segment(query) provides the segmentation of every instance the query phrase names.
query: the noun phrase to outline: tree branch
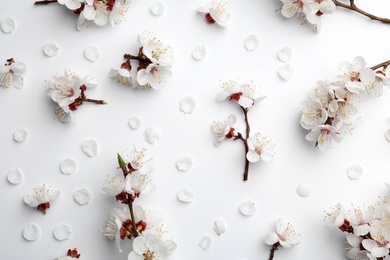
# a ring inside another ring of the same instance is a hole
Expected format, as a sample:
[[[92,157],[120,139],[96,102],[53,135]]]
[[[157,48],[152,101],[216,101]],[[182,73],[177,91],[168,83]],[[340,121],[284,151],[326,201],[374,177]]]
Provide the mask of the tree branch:
[[[361,14],[373,20],[379,21],[385,23],[390,23],[390,19],[386,18],[379,17],[370,13],[367,12],[359,8],[355,5],[354,0],[350,0],[350,5],[342,3],[337,0],[333,0],[334,4],[337,6],[345,8]]]

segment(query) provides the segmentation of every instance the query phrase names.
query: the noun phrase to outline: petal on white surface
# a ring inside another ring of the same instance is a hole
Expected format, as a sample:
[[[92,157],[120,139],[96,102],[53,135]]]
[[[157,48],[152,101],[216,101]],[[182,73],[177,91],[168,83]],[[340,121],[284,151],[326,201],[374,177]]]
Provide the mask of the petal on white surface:
[[[193,165],[193,161],[192,157],[188,155],[186,155],[179,157],[176,161],[176,165],[179,171],[187,172],[188,171],[192,169]]]
[[[294,74],[294,70],[292,66],[288,64],[284,64],[280,66],[278,70],[279,76],[283,79],[287,81],[291,79],[292,78]]]
[[[91,200],[92,196],[92,193],[86,188],[82,188],[82,189],[75,191],[74,196],[75,201],[79,204],[82,205],[88,204]]]
[[[385,136],[386,140],[390,142],[390,129],[389,129],[385,132]]]
[[[59,46],[57,44],[53,43],[48,43],[43,46],[43,51],[46,56],[51,57],[56,56],[58,54],[59,50]]]
[[[1,30],[5,33],[9,34],[13,33],[16,29],[16,23],[14,19],[9,17],[2,19],[0,23]]]
[[[23,233],[22,233],[24,238],[29,241],[33,241],[38,239],[39,238],[41,234],[39,226],[35,224],[31,223],[28,223],[23,229]]]
[[[83,142],[81,147],[84,153],[90,157],[96,156],[98,152],[98,148],[97,143],[96,141],[92,139],[89,139]]]
[[[180,189],[177,194],[179,201],[189,203],[193,201],[194,195],[193,191],[190,188],[184,187]]]
[[[23,181],[24,177],[24,175],[22,171],[18,168],[16,168],[9,171],[8,172],[7,177],[8,181],[12,184],[19,184]]]
[[[129,118],[128,123],[132,129],[138,129],[141,125],[141,120],[137,117],[131,117],[133,118]]]
[[[190,96],[185,96],[187,97],[182,98],[180,102],[180,110],[186,114],[191,114],[195,111],[196,105],[196,101],[194,97]]]
[[[278,57],[280,61],[285,62],[286,62],[286,63],[291,61],[292,59],[292,57],[293,53],[291,48],[287,46],[283,48],[278,52]]]
[[[199,244],[199,245],[203,250],[207,250],[211,245],[212,239],[210,236],[206,235],[207,236],[203,236]]]
[[[146,129],[145,129],[143,137],[144,137],[144,140],[150,144],[154,145],[154,144],[158,143],[161,137],[161,131],[155,128],[148,128]]]
[[[244,42],[244,45],[247,51],[254,51],[259,47],[261,43],[260,38],[256,35],[251,35],[247,36]]]
[[[69,239],[72,233],[71,227],[67,225],[63,224],[56,226],[53,233],[55,238],[60,241]]]
[[[240,205],[240,209],[239,207],[241,213],[246,216],[251,216],[255,214],[256,210],[256,206],[254,202],[250,200],[248,200],[244,202]]]
[[[226,224],[225,220],[224,220],[220,218],[216,220],[214,224],[214,230],[219,237],[220,235],[225,233],[226,231]]]
[[[296,191],[298,195],[298,196],[303,197],[308,197],[311,193],[311,187],[308,185],[304,183],[299,183],[296,189]]]
[[[153,15],[157,16],[162,15],[165,11],[165,5],[161,2],[157,1],[155,2],[150,6],[150,10]]]
[[[14,131],[13,136],[14,140],[18,142],[20,142],[24,141],[28,134],[27,130],[24,128],[18,128]]]
[[[192,52],[192,56],[195,60],[200,61],[204,59],[207,53],[206,51],[206,47],[203,45],[198,45]]]
[[[347,172],[347,176],[352,180],[357,180],[361,178],[363,173],[363,170],[361,165],[357,163],[356,163],[349,165],[346,171]]]
[[[89,46],[85,48],[84,53],[85,58],[93,62],[94,62],[100,59],[100,55],[101,55],[100,49],[96,46]]]
[[[273,232],[272,233],[268,233],[265,237],[264,240],[267,245],[272,245],[279,241],[279,238],[277,234]]]
[[[67,175],[74,174],[76,172],[77,168],[77,161],[70,159],[64,159],[60,164],[60,168],[62,173],[65,174],[69,174]]]

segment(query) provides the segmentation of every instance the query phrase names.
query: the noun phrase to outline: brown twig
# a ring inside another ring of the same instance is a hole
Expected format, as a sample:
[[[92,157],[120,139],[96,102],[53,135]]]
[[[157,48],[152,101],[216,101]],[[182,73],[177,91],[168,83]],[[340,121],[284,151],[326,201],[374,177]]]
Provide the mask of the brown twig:
[[[354,0],[350,0],[350,5],[342,3],[337,0],[333,0],[334,4],[337,6],[345,8],[359,13],[373,20],[379,21],[385,23],[390,23],[390,19],[386,18],[379,17],[365,11],[359,8],[355,5]]]
[[[92,99],[81,97],[79,97],[78,100],[84,102],[89,102],[97,104],[107,104],[107,102],[103,100],[98,100]]]
[[[375,70],[383,67],[385,70],[390,64],[390,60],[383,62],[375,66],[371,67],[372,70]]]
[[[36,5],[44,5],[52,3],[57,3],[57,0],[45,0],[41,1],[37,1],[33,4]]]
[[[279,243],[275,243],[272,247],[270,251],[270,253],[269,260],[273,260],[274,258],[274,254],[277,249],[278,251]]]
[[[249,170],[249,162],[247,158],[246,157],[247,152],[248,154],[249,148],[247,142],[248,137],[249,139],[250,131],[250,127],[248,117],[248,109],[241,106],[241,108],[244,114],[246,126],[246,135],[244,144],[245,146],[245,164],[244,177],[244,181],[246,181],[248,180]]]

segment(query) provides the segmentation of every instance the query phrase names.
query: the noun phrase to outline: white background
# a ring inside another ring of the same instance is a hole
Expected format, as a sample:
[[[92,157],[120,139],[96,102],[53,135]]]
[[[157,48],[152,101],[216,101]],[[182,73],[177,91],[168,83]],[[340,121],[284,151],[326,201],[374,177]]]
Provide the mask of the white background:
[[[26,259],[48,260],[64,255],[69,248],[77,247],[83,259],[126,259],[131,249],[129,241],[122,242],[123,254],[119,253],[113,242],[105,238],[98,232],[105,224],[111,208],[120,205],[100,192],[103,181],[117,172],[116,153],[130,147],[145,148],[154,163],[153,180],[157,187],[155,192],[146,194],[136,202],[149,209],[157,209],[163,212],[165,229],[178,245],[170,259],[231,259],[236,260],[268,259],[269,247],[262,242],[265,234],[274,230],[274,221],[281,216],[293,224],[301,237],[301,244],[291,249],[278,250],[274,259],[306,259],[333,260],[346,259],[341,231],[324,229],[323,213],[338,202],[348,207],[375,203],[378,195],[389,195],[383,182],[390,182],[390,146],[383,135],[390,127],[390,99],[387,87],[383,96],[358,105],[361,120],[353,133],[327,152],[321,152],[305,139],[305,132],[299,125],[299,103],[310,95],[317,80],[336,79],[338,63],[362,55],[370,67],[389,59],[390,25],[381,24],[347,10],[337,9],[335,13],[324,17],[322,31],[316,33],[296,19],[284,19],[276,9],[275,0],[228,0],[228,7],[232,15],[230,26],[223,28],[208,24],[196,10],[208,1],[182,0],[165,0],[166,13],[159,17],[152,16],[149,10],[152,0],[134,0],[127,14],[127,21],[115,27],[91,27],[80,32],[76,30],[76,16],[61,5],[33,6],[33,1],[19,0],[0,0],[0,19],[11,17],[17,21],[17,30],[11,36],[0,32],[1,62],[12,57],[27,64],[24,89],[0,89],[0,145],[1,201],[0,242],[1,260]],[[222,120],[232,113],[238,117],[237,130],[244,132],[244,121],[240,110],[233,102],[217,102],[215,98],[220,89],[219,80],[238,79],[244,82],[254,81],[268,97],[250,109],[249,116],[252,132],[260,132],[270,137],[277,145],[277,153],[273,162],[250,165],[249,182],[243,183],[244,148],[242,143],[229,141],[217,148],[213,146],[210,125],[215,120]],[[107,76],[110,68],[122,64],[124,52],[136,54],[138,50],[137,35],[145,30],[154,31],[163,42],[173,45],[175,61],[173,74],[165,88],[159,91],[137,91],[118,84]],[[65,69],[70,69],[81,75],[90,75],[99,87],[86,91],[88,97],[106,99],[108,105],[85,104],[75,112],[76,124],[62,124],[55,118],[50,98],[45,95],[45,81],[56,74],[62,74]],[[62,193],[45,215],[24,204],[23,197],[44,182]],[[295,53],[291,64],[295,69],[293,80],[286,82],[279,78],[276,71],[281,64],[276,53],[285,46],[290,46]],[[390,2],[386,0],[355,1],[360,7],[381,16],[390,15]],[[22,238],[22,229],[28,222],[40,225],[42,237],[31,243]],[[73,193],[82,187],[88,187],[94,195],[90,205],[80,206],[73,201]],[[179,101],[188,94],[198,100],[195,114],[186,115],[179,110]],[[59,224],[69,224],[73,230],[71,239],[60,242],[53,238],[53,228]],[[81,143],[90,137],[99,143],[99,156],[88,158],[81,150]],[[185,173],[179,172],[175,165],[176,159],[185,153],[194,158],[194,169]],[[155,127],[163,133],[159,144],[151,145],[143,141],[143,131],[148,127]],[[67,158],[78,160],[78,172],[70,176],[61,174],[58,163]],[[346,176],[346,168],[353,162],[359,162],[365,171],[361,180],[353,181]],[[242,44],[249,34],[257,34],[262,40],[262,46],[255,52],[247,52]],[[190,187],[196,194],[192,204],[181,204],[175,195],[180,187]],[[19,167],[25,174],[24,183],[13,186],[6,181],[7,171]],[[258,208],[255,215],[247,218],[239,213],[239,205],[247,199],[253,200]],[[84,58],[83,51],[88,45],[97,45],[101,51],[101,59],[93,63]],[[49,42],[55,42],[61,47],[58,56],[49,58],[43,54],[42,47]],[[213,222],[220,217],[227,221],[228,231],[219,238],[213,230]],[[199,43],[207,47],[207,57],[201,62],[192,59],[191,52]],[[312,194],[307,198],[298,197],[295,190],[300,181],[312,186]],[[12,136],[17,127],[27,128],[29,137],[22,143],[15,142]],[[197,246],[203,235],[210,235],[214,241],[206,252]],[[142,126],[136,131],[126,123],[132,115],[141,118]]]

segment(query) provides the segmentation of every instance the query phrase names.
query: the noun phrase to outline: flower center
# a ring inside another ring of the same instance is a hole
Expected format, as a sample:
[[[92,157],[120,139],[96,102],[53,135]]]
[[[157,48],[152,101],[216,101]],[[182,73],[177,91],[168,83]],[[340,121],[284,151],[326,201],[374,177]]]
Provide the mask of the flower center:
[[[355,71],[352,71],[350,74],[350,80],[353,81],[360,81],[360,73]]]
[[[143,255],[144,256],[144,260],[153,260],[154,258],[154,252],[152,252],[148,249]]]

